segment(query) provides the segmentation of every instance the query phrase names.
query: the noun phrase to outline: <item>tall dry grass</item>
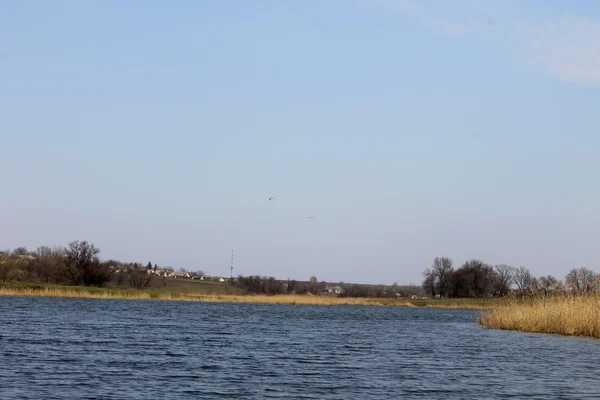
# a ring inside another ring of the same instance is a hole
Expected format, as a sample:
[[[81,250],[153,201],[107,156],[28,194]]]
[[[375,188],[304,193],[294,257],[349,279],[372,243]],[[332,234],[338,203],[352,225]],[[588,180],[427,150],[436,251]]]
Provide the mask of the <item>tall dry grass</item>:
[[[110,299],[144,300],[191,301],[202,302],[247,303],[305,305],[333,306],[338,305],[376,305],[405,306],[410,307],[415,305],[406,300],[370,298],[347,298],[323,296],[301,295],[278,295],[274,296],[258,295],[205,294],[189,292],[177,292],[144,290],[140,291],[75,287],[39,287],[35,288],[25,287],[0,287],[0,296],[25,296],[69,298]]]
[[[0,296],[26,296],[76,298],[149,300],[215,302],[308,305],[328,306],[345,305],[361,305],[446,308],[459,309],[490,309],[500,300],[496,299],[407,299],[385,298],[351,298],[327,296],[301,295],[277,295],[271,296],[263,295],[220,293],[211,293],[188,290],[184,288],[176,289],[148,289],[142,290],[124,289],[112,287],[104,288],[34,284],[30,283],[5,283],[0,285]]]
[[[581,336],[600,338],[600,294],[590,294],[589,295],[542,297],[523,300],[510,300],[505,303],[494,306],[491,310],[482,312],[480,318],[481,325],[488,328],[522,331],[526,332]]]

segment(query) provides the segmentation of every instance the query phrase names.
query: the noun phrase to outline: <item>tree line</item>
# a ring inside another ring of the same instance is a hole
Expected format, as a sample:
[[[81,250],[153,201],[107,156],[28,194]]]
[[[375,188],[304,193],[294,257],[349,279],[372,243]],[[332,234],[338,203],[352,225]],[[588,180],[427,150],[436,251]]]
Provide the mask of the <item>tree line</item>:
[[[114,280],[119,285],[127,285],[132,288],[141,289],[146,288],[152,280],[152,274],[148,274],[150,269],[156,271],[158,266],[149,262],[145,266],[140,263],[128,263],[115,260],[99,260],[100,249],[93,244],[86,241],[75,240],[64,247],[51,248],[42,246],[33,251],[28,251],[24,246],[10,251],[0,251],[0,281],[24,281],[49,283],[63,285],[103,286]],[[164,270],[174,271],[172,267],[165,267]]]
[[[0,281],[23,281],[62,285],[105,286],[110,284],[138,289],[143,289],[152,284],[167,286],[165,272],[174,272],[172,267],[163,267],[159,269],[157,265],[149,262],[145,265],[141,263],[122,262],[114,259],[100,260],[100,249],[90,242],[76,240],[63,247],[52,248],[43,246],[31,251],[22,246],[11,251],[0,251]],[[333,284],[318,280],[316,276],[311,276],[308,281],[288,280],[279,280],[273,277],[251,275],[249,276],[239,276],[230,283],[245,293],[270,295],[285,294],[327,294],[345,297],[408,297],[412,295],[421,295],[421,288],[415,285],[400,286],[396,283],[390,286],[380,285],[348,284],[341,282]],[[327,287],[342,288],[332,293],[327,293]],[[189,272],[190,276],[205,275],[201,272]],[[188,272],[181,268],[181,272]]]
[[[478,259],[468,260],[455,270],[452,259],[445,257],[436,257],[431,267],[426,269],[423,273],[424,279],[422,287],[427,296],[447,298],[467,298],[500,297],[511,295],[521,296],[536,295],[550,295],[562,293],[577,293],[600,292],[600,275],[587,268],[574,268],[565,276],[564,280],[560,280],[550,275],[538,277],[534,277],[526,267],[514,267],[507,265],[489,265]]]
[[[298,295],[309,294],[315,295],[320,294],[330,294],[342,297],[373,297],[384,298],[421,296],[423,292],[421,287],[414,285],[399,285],[395,283],[390,286],[384,285],[347,284],[343,282],[333,284],[329,284],[324,281],[318,281],[317,277],[313,276],[307,281],[290,280],[282,281],[275,278],[256,275],[246,276],[239,275],[232,284],[246,293],[271,295],[282,294],[294,294]],[[327,287],[334,287],[337,289],[341,289],[340,292],[326,293]]]

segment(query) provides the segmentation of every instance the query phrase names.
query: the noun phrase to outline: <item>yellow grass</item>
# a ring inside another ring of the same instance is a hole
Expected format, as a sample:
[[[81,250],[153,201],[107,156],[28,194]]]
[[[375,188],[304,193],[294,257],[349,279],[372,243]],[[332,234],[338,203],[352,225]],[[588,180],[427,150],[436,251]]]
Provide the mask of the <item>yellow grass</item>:
[[[142,291],[67,287],[44,287],[35,289],[24,287],[0,287],[0,296],[26,296],[70,298],[113,299],[146,300],[163,300],[209,302],[250,303],[275,304],[320,305],[381,305],[414,306],[405,300],[366,298],[346,298],[323,296],[299,295],[279,295],[275,296],[255,295],[209,294],[202,294],[190,292],[175,292],[140,290]]]
[[[600,295],[595,294],[591,295],[548,297],[542,297],[520,301],[516,300],[508,301],[504,304],[498,304],[490,310],[481,313],[480,322],[484,327],[527,332],[582,336],[600,338]]]
[[[348,298],[328,296],[300,295],[278,295],[272,296],[223,293],[207,293],[204,289],[195,291],[190,288],[168,289],[125,290],[118,288],[94,288],[84,287],[30,284],[0,286],[0,296],[26,296],[72,298],[109,299],[152,300],[181,301],[277,304],[330,306],[343,305],[359,305],[450,308],[467,309],[477,309],[490,308],[489,300],[465,299],[417,299],[373,298]]]

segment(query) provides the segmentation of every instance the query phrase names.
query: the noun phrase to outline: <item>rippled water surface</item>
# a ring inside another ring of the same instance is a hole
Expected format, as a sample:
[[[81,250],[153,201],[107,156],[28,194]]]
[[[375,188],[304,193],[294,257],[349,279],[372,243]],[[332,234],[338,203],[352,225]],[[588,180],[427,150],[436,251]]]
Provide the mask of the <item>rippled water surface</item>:
[[[419,399],[600,398],[600,341],[587,339],[486,330],[477,325],[477,311],[379,307],[324,307],[136,301],[0,297],[0,399],[68,399],[91,398],[114,399],[246,398],[365,399]]]

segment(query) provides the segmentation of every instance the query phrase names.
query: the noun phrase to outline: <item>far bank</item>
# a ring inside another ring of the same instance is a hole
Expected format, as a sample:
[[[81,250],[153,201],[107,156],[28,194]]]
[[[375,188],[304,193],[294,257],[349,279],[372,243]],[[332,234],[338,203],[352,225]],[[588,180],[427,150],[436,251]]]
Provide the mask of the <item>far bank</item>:
[[[78,286],[48,285],[21,282],[0,284],[0,296],[23,296],[106,299],[141,300],[240,303],[329,306],[344,305],[387,306],[448,308],[459,309],[489,309],[498,299],[408,299],[357,297],[349,297],[303,294],[259,295],[228,292],[225,287],[218,291],[212,292],[172,288],[157,288],[140,290],[111,287],[101,288]]]

